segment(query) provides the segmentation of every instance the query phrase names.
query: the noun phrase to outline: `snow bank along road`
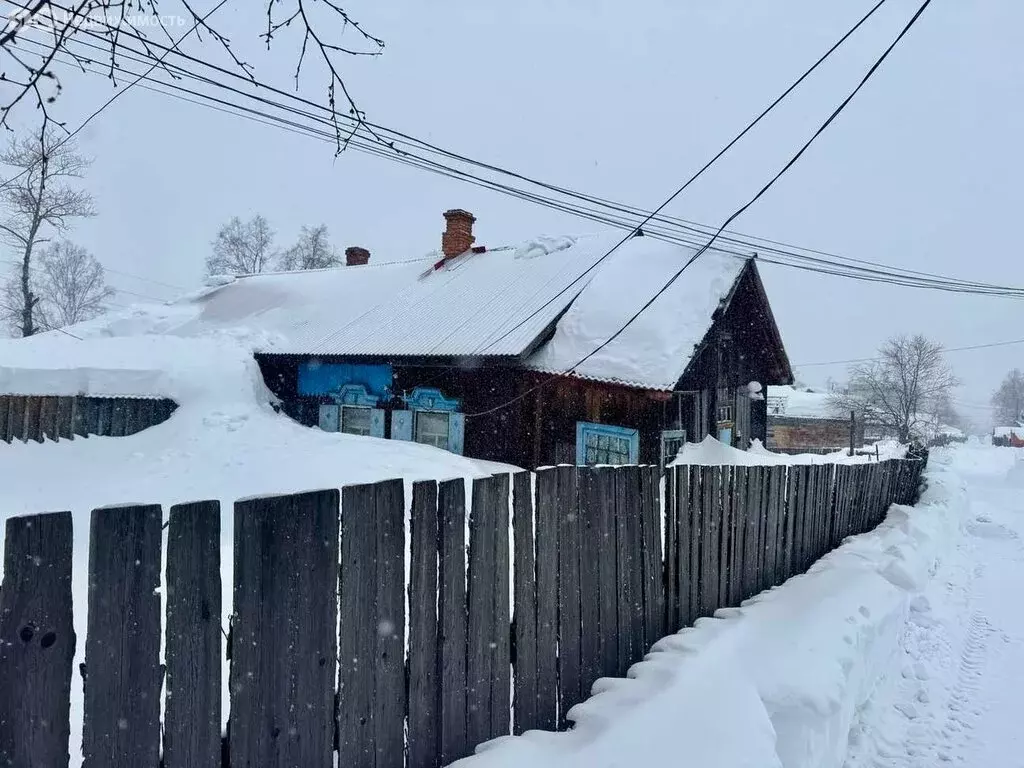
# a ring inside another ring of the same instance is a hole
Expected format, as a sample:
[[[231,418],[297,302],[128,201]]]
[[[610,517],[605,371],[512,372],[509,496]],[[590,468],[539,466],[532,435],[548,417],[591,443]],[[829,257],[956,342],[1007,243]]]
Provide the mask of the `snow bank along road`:
[[[894,673],[884,678],[863,709],[851,737],[847,768],[959,765],[985,767],[1016,768],[1024,766],[1024,614],[1020,607],[1024,588],[1024,460],[1008,468],[1005,453],[964,449],[955,454],[956,465],[968,488],[969,509],[953,547],[922,594],[912,601]]]
[[[459,768],[593,768],[697,766],[712,768],[871,768],[926,766],[1024,767],[1020,722],[1024,713],[1024,614],[1018,609],[1024,581],[1024,452],[972,444],[933,452],[926,490],[917,508],[894,506],[878,530],[853,538],[815,564],[808,573],[658,642],[642,663],[633,666],[627,679],[599,679],[592,697],[568,713],[576,728],[564,734],[533,732],[484,744],[476,755],[458,763]]]

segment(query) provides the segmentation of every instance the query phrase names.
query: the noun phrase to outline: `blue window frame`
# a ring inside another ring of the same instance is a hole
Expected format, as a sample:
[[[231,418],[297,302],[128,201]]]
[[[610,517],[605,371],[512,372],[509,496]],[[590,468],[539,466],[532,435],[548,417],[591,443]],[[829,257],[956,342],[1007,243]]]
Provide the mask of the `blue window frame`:
[[[465,417],[459,410],[460,400],[447,398],[437,388],[415,388],[411,394],[402,397],[410,410],[392,412],[392,439],[409,440],[431,445],[461,455],[464,450]]]
[[[584,422],[577,422],[576,431],[576,457],[578,465],[607,464],[611,465],[634,464],[638,463],[639,442],[639,430],[616,426]]]

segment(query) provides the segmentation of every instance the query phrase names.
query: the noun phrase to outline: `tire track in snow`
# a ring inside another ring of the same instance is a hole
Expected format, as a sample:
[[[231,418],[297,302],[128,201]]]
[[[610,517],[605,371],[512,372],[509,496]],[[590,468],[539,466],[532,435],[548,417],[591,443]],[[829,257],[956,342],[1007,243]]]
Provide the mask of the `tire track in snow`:
[[[970,710],[969,699],[977,678],[971,676],[981,668],[987,634],[982,623],[964,625],[959,616],[974,615],[977,598],[975,584],[984,574],[984,566],[974,563],[974,548],[970,541],[962,541],[953,557],[948,558],[927,592],[911,600],[909,617],[900,644],[902,654],[895,674],[884,680],[858,713],[858,721],[851,733],[846,768],[918,768],[922,766],[951,765],[960,751],[960,739],[972,722],[960,715]]]
[[[976,611],[969,620],[967,636],[959,662],[957,681],[947,704],[947,717],[941,730],[942,740],[937,756],[944,763],[963,763],[977,720],[984,711],[978,704],[978,696],[988,657],[988,642],[993,630],[987,617]]]

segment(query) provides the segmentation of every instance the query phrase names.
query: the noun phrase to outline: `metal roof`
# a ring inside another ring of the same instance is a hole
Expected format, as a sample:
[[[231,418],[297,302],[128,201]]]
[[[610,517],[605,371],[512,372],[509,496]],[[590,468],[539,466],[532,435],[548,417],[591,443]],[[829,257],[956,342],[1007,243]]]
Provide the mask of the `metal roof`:
[[[641,237],[628,241],[611,256],[601,260],[620,236],[538,238],[520,246],[466,254],[434,267],[440,258],[436,253],[412,262],[384,263],[312,271],[246,276],[189,300],[199,312],[172,333],[197,336],[220,328],[258,336],[257,352],[328,356],[445,357],[503,356],[524,358],[525,365],[541,370],[563,371],[603,341],[667,283],[694,251]],[[578,375],[657,389],[672,388],[711,323],[711,316],[742,270],[744,259],[710,250],[683,273],[629,329],[579,368]],[[545,342],[544,333],[558,320],[553,338]]]

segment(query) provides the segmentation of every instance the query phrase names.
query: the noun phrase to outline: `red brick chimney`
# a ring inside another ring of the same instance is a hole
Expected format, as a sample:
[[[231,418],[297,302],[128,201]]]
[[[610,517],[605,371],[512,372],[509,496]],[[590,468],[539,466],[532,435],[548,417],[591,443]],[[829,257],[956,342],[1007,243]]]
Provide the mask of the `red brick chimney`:
[[[346,265],[353,266],[366,265],[370,258],[370,253],[366,248],[352,246],[345,249]]]
[[[471,249],[475,239],[472,232],[473,225],[476,219],[471,213],[461,209],[450,209],[443,214],[447,224],[446,229],[442,236],[442,251],[446,259],[460,255]]]

